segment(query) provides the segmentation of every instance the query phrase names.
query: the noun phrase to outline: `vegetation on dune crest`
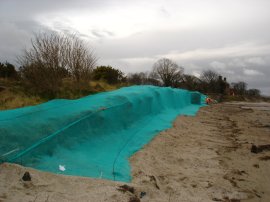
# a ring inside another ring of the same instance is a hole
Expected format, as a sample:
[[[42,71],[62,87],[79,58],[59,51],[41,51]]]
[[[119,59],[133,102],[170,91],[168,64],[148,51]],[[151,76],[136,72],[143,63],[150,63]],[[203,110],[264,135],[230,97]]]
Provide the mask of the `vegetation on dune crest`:
[[[11,109],[27,106],[35,105],[40,104],[44,102],[49,101],[49,98],[36,94],[32,94],[25,90],[21,83],[17,81],[6,79],[0,79],[0,110]],[[71,80],[67,79],[63,81],[63,84],[56,94],[55,98],[72,99],[77,99],[84,96],[101,92],[114,90],[120,88],[124,84],[111,85],[105,82],[101,81],[92,81],[85,83],[75,83]]]
[[[126,79],[123,72],[110,66],[97,66],[93,71],[93,79],[96,80],[102,80],[109,84],[115,84],[123,82],[125,82]]]
[[[76,86],[80,86],[81,83],[85,83],[91,79],[91,74],[96,64],[96,58],[83,41],[75,36],[68,36],[55,33],[45,34],[36,35],[32,42],[32,47],[24,52],[18,59],[20,66],[21,78],[26,89],[31,92],[52,98],[56,97],[63,84],[63,80],[67,78],[71,79]]]
[[[151,72],[130,73],[126,75],[118,69],[110,66],[96,66],[97,58],[89,46],[82,40],[77,37],[52,32],[50,33],[37,34],[32,40],[32,44],[31,48],[25,50],[18,59],[20,67],[16,69],[14,65],[10,63],[0,63],[0,109],[11,109],[25,106],[38,104],[56,98],[76,99],[87,95],[105,91],[113,90],[124,86],[135,85],[150,85],[180,88],[202,92],[220,100],[244,100],[248,98],[256,99],[260,97],[260,91],[257,89],[247,89],[247,84],[243,81],[230,84],[219,73],[212,70],[204,70],[199,78],[192,75],[185,74],[184,69],[175,62],[167,58],[160,58],[153,66]]]
[[[25,93],[23,88],[22,87],[20,82],[16,80],[5,78],[0,78],[0,110],[11,109],[32,105],[40,104],[41,103],[47,101],[47,99],[42,98],[38,96]]]

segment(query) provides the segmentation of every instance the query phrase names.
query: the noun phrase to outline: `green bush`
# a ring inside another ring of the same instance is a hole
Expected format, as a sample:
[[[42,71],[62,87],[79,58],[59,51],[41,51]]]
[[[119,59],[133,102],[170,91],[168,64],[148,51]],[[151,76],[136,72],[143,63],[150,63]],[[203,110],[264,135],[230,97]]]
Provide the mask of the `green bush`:
[[[123,82],[125,79],[123,72],[120,71],[120,70],[113,68],[110,66],[98,66],[100,67],[96,67],[93,71],[93,79],[96,80],[103,80],[110,84],[115,84]]]

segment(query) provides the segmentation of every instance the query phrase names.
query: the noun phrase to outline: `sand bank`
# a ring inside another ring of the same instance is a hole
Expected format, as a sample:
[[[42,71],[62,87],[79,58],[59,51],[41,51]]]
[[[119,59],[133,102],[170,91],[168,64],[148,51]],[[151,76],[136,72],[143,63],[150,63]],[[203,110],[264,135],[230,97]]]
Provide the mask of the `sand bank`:
[[[127,185],[135,189],[123,188],[118,187],[126,183],[105,180],[59,175],[43,172],[13,164],[0,164],[0,201],[94,201],[143,201],[172,201],[252,201],[265,202],[270,201],[270,151],[264,151],[256,154],[251,152],[251,144],[260,145],[270,144],[270,105],[266,103],[255,104],[245,103],[224,103],[202,108],[195,117],[182,116],[176,119],[171,129],[164,131],[158,135],[145,147],[130,158],[133,180]],[[31,181],[26,182],[21,179],[25,171],[29,171],[32,178]]]

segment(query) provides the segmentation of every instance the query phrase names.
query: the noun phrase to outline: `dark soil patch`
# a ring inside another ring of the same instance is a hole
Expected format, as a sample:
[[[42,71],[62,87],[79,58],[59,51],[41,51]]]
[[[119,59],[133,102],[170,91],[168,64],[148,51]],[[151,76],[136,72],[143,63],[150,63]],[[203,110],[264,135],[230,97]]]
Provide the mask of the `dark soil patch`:
[[[265,156],[258,158],[263,161],[265,161],[270,160],[270,156]]]

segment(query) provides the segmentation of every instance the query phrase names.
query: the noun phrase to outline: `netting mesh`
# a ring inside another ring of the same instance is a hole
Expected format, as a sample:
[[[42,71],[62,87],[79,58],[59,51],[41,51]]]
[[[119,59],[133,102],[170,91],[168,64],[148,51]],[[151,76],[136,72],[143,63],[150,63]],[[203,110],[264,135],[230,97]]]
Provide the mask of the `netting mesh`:
[[[89,96],[75,100],[54,100],[40,105],[12,110],[0,111],[0,158],[2,162],[13,162],[46,171],[71,175],[97,177],[121,181],[131,181],[130,168],[128,160],[129,157],[147,143],[160,131],[170,127],[176,116],[181,114],[194,115],[202,105],[201,102],[204,98],[202,94],[179,89],[165,88],[150,86],[135,86],[122,88],[118,90]]]

